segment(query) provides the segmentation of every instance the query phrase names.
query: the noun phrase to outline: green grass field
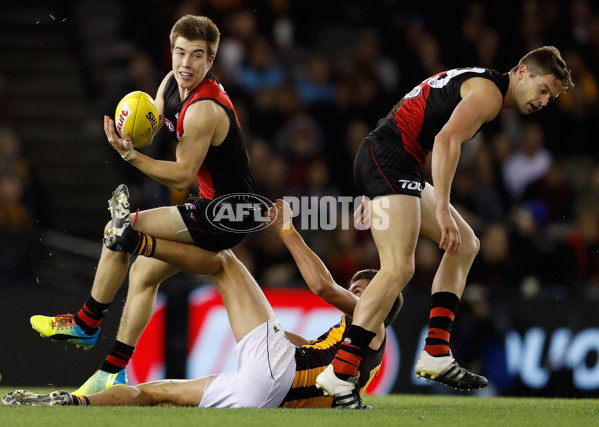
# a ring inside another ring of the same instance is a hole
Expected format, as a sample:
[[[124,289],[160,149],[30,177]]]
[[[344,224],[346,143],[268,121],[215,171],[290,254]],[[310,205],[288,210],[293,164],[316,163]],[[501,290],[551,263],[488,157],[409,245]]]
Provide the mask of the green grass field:
[[[42,426],[46,427],[72,425],[88,427],[97,426],[180,426],[187,425],[216,426],[352,426],[492,426],[599,426],[599,399],[505,398],[480,398],[457,396],[392,395],[380,397],[365,397],[364,402],[375,407],[374,411],[345,411],[329,409],[269,409],[225,410],[165,407],[32,407],[0,406],[0,426]],[[0,388],[1,395],[12,389]],[[37,393],[44,389],[35,389]]]

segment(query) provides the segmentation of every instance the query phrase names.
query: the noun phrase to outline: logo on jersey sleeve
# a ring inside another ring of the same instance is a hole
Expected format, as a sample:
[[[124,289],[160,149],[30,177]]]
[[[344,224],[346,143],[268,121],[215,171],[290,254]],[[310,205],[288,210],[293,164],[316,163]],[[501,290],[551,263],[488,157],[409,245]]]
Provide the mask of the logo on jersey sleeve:
[[[455,77],[468,72],[475,73],[483,73],[486,71],[484,68],[476,67],[472,67],[470,68],[464,68],[454,69],[444,72],[438,74],[432,77],[427,80],[428,85],[433,88],[441,88],[448,84],[451,79]]]
[[[416,87],[404,95],[404,98],[418,98],[422,92],[422,87],[418,86],[416,86]]]
[[[417,98],[422,93],[422,89],[420,85],[419,85],[415,87],[412,90],[404,96],[404,98]]]
[[[175,127],[173,123],[169,120],[166,118],[165,117],[165,122],[167,127],[170,132],[174,132],[175,131]]]

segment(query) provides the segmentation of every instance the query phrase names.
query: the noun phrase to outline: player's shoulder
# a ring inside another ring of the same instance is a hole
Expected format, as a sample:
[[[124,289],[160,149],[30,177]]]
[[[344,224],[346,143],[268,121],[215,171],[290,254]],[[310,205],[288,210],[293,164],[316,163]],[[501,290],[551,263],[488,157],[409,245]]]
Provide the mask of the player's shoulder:
[[[157,93],[156,99],[162,98],[163,100],[164,96],[164,93],[167,85],[169,81],[172,77],[173,75],[173,71],[170,71],[163,79],[159,86]]]
[[[202,97],[212,98],[221,102],[227,100],[229,98],[224,88],[220,82],[210,73],[206,77],[202,83]]]
[[[472,92],[481,93],[489,95],[498,94],[496,95],[502,96],[501,91],[497,85],[494,81],[488,78],[480,76],[473,76],[463,82],[462,86],[462,90],[467,93]]]
[[[481,124],[493,120],[499,113],[503,105],[503,95],[500,90],[493,81],[483,77],[474,77],[464,81],[460,88],[461,99],[453,114],[460,117],[460,121],[464,123],[468,122]]]
[[[479,99],[481,103],[481,107],[485,106],[485,109],[494,110],[499,110],[503,103],[503,95],[500,89],[492,80],[482,77],[474,77],[465,81],[461,89],[462,99],[468,97],[472,100]]]
[[[226,113],[222,107],[211,98],[202,98],[190,103],[186,110],[184,122],[189,122],[197,124],[199,126],[203,126],[210,124],[214,127],[223,121],[228,119]]]
[[[174,73],[173,71],[169,71],[171,72],[167,73],[161,83],[160,88],[165,91],[167,87],[170,86],[174,88],[178,88],[178,84],[175,78]]]
[[[173,72],[172,70],[168,72],[163,79],[161,85],[162,86],[166,85],[167,82],[172,78],[174,74],[174,70]]]

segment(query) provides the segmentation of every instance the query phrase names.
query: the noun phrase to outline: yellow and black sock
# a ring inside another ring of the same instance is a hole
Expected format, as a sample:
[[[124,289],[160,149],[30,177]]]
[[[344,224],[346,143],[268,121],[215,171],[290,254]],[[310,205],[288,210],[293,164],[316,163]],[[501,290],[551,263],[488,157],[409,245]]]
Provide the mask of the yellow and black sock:
[[[450,343],[451,331],[459,303],[459,299],[457,295],[450,292],[437,292],[432,295],[432,301],[430,313],[429,328],[424,349],[429,355],[437,357],[449,355],[450,351]]]
[[[72,398],[73,398],[72,403],[73,406],[89,406],[90,402],[87,396],[78,396],[71,394]]]
[[[139,240],[135,248],[132,253],[136,255],[140,255],[148,257],[152,257],[155,251],[156,245],[156,239],[152,236],[151,236],[137,230],[139,236]]]

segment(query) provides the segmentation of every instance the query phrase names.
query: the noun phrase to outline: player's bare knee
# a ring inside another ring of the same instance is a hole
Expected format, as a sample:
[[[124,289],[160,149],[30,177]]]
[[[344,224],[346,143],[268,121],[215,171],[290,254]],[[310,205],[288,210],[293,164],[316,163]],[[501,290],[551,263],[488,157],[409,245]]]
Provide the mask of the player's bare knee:
[[[413,261],[408,263],[404,263],[404,264],[400,270],[397,278],[394,282],[398,286],[400,291],[404,286],[411,280],[414,275],[415,271],[415,264]]]
[[[146,404],[152,406],[160,404],[165,402],[158,398],[153,391],[155,386],[152,385],[152,383],[147,383],[145,384],[140,384],[136,386],[131,387],[132,389],[132,394],[138,401],[142,401]]]
[[[137,262],[134,262],[131,266],[129,274],[129,287],[148,288],[157,287],[160,285],[156,281],[152,272]]]
[[[382,266],[377,275],[382,275],[387,283],[391,283],[400,290],[402,289],[413,276],[415,271],[415,264],[413,259],[411,260],[406,260],[402,262],[398,262],[388,266]]]
[[[229,249],[219,251],[216,257],[215,268],[214,266],[215,270],[211,276],[217,276],[220,274],[222,274],[227,267],[230,267],[239,262],[239,261],[232,251]]]
[[[237,259],[233,253],[231,249],[224,249],[226,250],[221,250],[218,254],[218,256],[220,263],[224,266],[237,262]]]
[[[458,251],[459,255],[465,256],[471,259],[474,259],[478,253],[480,249],[480,241],[473,232],[461,237],[462,241]]]

